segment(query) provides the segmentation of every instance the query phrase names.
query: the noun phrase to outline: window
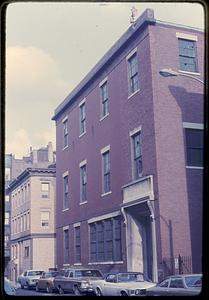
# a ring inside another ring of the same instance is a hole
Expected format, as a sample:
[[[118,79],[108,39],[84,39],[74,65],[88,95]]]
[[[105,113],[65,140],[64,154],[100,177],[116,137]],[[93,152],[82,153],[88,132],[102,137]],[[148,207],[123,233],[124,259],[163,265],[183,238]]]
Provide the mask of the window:
[[[170,286],[168,287],[173,288],[184,288],[183,280],[180,278],[174,278],[176,279],[171,279],[170,284]]]
[[[186,137],[186,144],[187,162],[187,166],[193,166],[202,167],[203,165],[203,130],[199,129],[195,129],[187,128],[185,129]]]
[[[63,148],[67,147],[68,145],[68,121],[67,118],[64,122],[63,120]]]
[[[80,197],[80,201],[81,203],[87,201],[87,180],[86,169],[86,165],[83,165],[80,169],[80,193],[81,191]]]
[[[197,72],[197,66],[196,47],[196,42],[191,40],[181,39],[179,37],[178,41],[179,45],[179,56],[180,68],[182,71]]]
[[[103,162],[103,193],[111,192],[110,191],[110,152],[108,151],[102,154]]]
[[[100,87],[101,97],[102,103],[102,107],[101,116],[103,117],[107,115],[109,111],[108,104],[108,95],[107,82],[106,82]]]
[[[158,285],[161,287],[168,287],[169,281],[168,279],[163,281]]]
[[[49,225],[49,221],[50,213],[47,211],[43,211],[45,212],[41,212],[41,227],[48,227]]]
[[[6,235],[4,237],[4,247],[5,247],[9,246],[8,241],[9,243],[9,237],[10,236]]]
[[[49,198],[49,183],[42,182],[41,185],[41,197],[45,199]]]
[[[141,141],[141,132],[138,132],[132,136],[133,150],[133,174],[134,179],[138,179],[141,176],[142,172],[142,158]]]
[[[80,105],[80,134],[82,134],[86,132],[86,116],[85,103],[84,103]]]
[[[137,53],[134,53],[128,60],[128,67],[129,85],[129,93],[130,95],[134,93],[138,90],[139,90],[139,85],[138,70]]]
[[[79,227],[75,227],[75,259],[76,263],[82,262],[81,261],[81,251],[80,236],[80,227],[78,226]]]
[[[10,168],[7,168],[6,166],[5,171],[5,181],[10,181],[11,177],[11,173]]]
[[[5,201],[8,202],[9,202],[9,196],[7,194],[5,197]]]
[[[113,261],[117,261],[121,260],[121,234],[120,221],[120,217],[114,217],[116,218],[111,218],[96,222],[90,224],[90,258],[92,262]]]
[[[65,209],[69,208],[69,199],[68,184],[68,175],[66,175],[65,177],[64,175],[63,182],[64,197],[63,202],[63,209]]]
[[[63,232],[63,239],[64,255],[64,263],[68,263],[69,257],[69,230],[67,229],[66,228]]]
[[[29,257],[29,246],[28,246],[24,248],[24,255],[25,257]]]
[[[5,212],[5,225],[9,225],[9,213],[7,212]]]

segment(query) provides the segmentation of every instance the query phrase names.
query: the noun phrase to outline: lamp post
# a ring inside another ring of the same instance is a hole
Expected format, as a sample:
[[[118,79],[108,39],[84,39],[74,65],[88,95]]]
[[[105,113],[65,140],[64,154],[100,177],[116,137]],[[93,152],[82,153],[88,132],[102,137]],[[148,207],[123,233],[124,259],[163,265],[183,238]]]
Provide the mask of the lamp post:
[[[160,75],[164,77],[182,76],[188,77],[193,79],[203,84],[205,83],[200,79],[196,77],[189,74],[182,73],[175,71],[170,68],[168,69],[161,69],[159,72]]]

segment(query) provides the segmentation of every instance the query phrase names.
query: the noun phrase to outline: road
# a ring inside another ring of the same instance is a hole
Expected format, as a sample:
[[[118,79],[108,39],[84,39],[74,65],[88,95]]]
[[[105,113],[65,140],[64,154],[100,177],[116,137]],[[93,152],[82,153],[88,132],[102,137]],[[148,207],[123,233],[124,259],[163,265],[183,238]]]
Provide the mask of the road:
[[[16,291],[16,295],[19,296],[76,296],[72,293],[66,293],[62,295],[60,295],[57,293],[49,293],[49,294],[45,292],[46,293],[42,292],[36,292],[35,289],[30,289],[32,290],[18,288]]]

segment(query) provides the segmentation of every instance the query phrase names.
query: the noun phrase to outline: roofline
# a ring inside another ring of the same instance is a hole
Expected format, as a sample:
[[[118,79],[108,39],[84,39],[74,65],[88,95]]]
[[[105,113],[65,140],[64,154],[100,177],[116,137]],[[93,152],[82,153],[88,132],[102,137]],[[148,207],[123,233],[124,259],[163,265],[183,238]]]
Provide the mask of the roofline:
[[[175,23],[169,22],[167,22],[159,20],[156,19],[156,24],[169,26],[170,27],[177,27],[190,30],[198,31],[202,33],[206,32],[204,30],[204,29],[199,28],[185,25]]]
[[[56,121],[58,117],[68,106],[70,102],[78,96],[81,92],[102,69],[121,49],[133,36],[140,29],[145,25],[151,24],[155,24],[156,21],[154,17],[154,11],[155,10],[147,8],[143,13],[136,21],[134,25],[130,26],[127,30],[106,53],[84,78],[72,91],[62,102],[55,110],[54,116],[51,119]]]
[[[50,175],[56,176],[56,168],[27,168],[18,176],[11,182],[7,188],[7,192],[11,192],[13,189],[19,185],[21,181],[22,181],[28,177],[33,174],[34,175],[42,173],[48,173]]]

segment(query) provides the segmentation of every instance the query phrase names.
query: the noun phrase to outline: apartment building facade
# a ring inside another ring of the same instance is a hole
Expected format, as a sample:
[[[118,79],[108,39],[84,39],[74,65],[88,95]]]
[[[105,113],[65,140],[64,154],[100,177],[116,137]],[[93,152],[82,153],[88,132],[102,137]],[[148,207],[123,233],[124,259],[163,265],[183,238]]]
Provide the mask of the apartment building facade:
[[[162,22],[155,19],[153,10],[147,9],[113,46],[79,84],[56,109],[52,119],[56,121],[57,189],[56,234],[59,251],[57,258],[58,268],[74,264],[97,267],[104,272],[112,270],[142,271],[155,281],[163,276],[165,259],[176,261],[179,255],[192,257],[192,272],[201,272],[202,244],[202,187],[203,165],[203,84],[185,76],[166,78],[160,76],[159,71],[164,68],[171,68],[185,74],[203,78],[204,35],[201,30],[179,25]],[[175,263],[173,273],[178,268]]]
[[[10,245],[11,267],[11,280],[17,280],[18,275],[29,269],[47,270],[55,267],[55,202],[56,180],[56,170],[53,166],[46,168],[28,168],[24,171],[14,180],[10,184],[8,188],[11,204],[11,236]]]

